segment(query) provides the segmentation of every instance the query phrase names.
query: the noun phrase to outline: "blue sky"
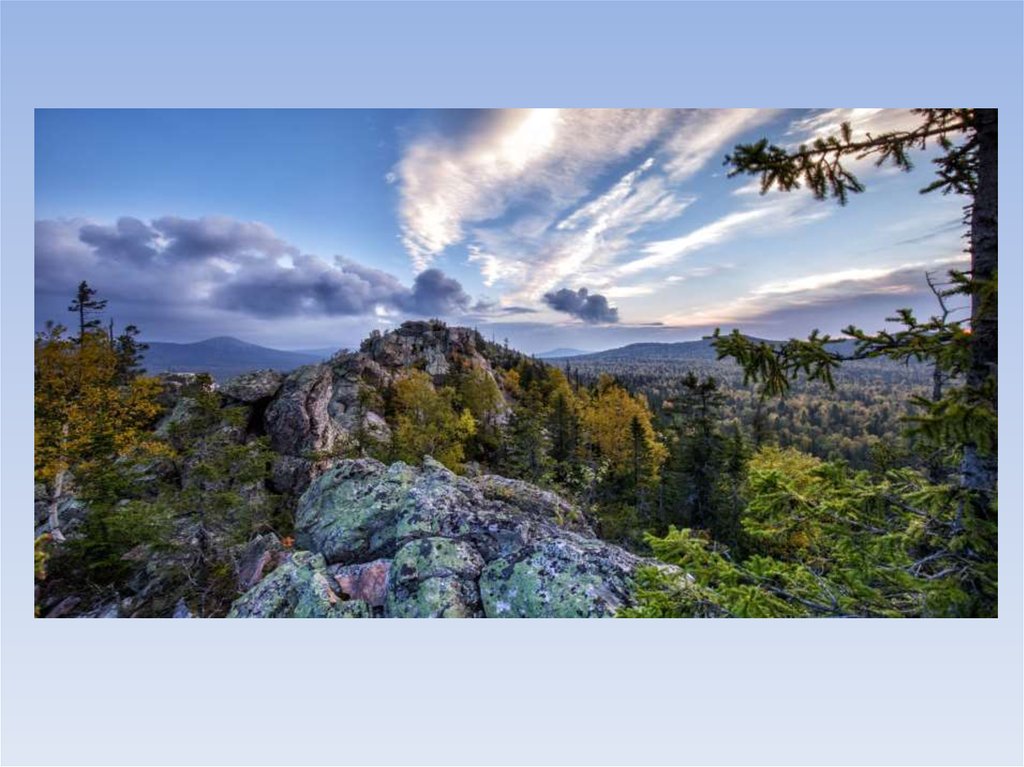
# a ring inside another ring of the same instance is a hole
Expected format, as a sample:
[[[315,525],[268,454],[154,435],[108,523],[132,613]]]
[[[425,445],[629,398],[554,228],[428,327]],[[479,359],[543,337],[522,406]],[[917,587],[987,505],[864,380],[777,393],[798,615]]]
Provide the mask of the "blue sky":
[[[442,316],[535,353],[564,345],[593,351],[635,341],[696,339],[718,325],[772,338],[839,329],[852,322],[876,330],[896,307],[910,306],[926,316],[934,308],[923,275],[964,266],[961,197],[917,194],[931,179],[927,152],[908,175],[862,161],[854,166],[869,189],[845,207],[813,200],[806,192],[759,194],[752,178],[726,178],[721,158],[737,143],[765,137],[787,146],[834,130],[847,119],[858,134],[908,127],[915,120],[906,110],[38,110],[36,114],[36,323],[66,319],[67,300],[81,278],[99,288],[118,324],[136,323],[149,340],[190,341],[223,334],[280,348],[351,347],[372,328],[386,329],[408,318]]]

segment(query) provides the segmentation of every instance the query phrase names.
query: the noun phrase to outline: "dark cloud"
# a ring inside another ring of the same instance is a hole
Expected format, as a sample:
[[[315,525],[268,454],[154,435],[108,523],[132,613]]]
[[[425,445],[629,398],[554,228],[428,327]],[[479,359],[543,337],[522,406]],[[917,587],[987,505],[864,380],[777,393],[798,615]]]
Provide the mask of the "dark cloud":
[[[226,257],[259,254],[271,257],[287,255],[298,255],[298,250],[276,236],[270,228],[258,222],[245,222],[221,216],[204,217],[197,219],[185,219],[169,215],[153,221],[152,227],[169,240],[165,255],[173,258],[198,259],[215,256]]]
[[[468,311],[471,300],[458,281],[445,275],[439,269],[431,268],[420,273],[415,279],[413,287],[407,296],[396,297],[397,307],[414,314],[440,316]]]
[[[262,224],[215,217],[192,219],[165,217],[148,223],[126,216],[113,225],[102,225],[82,220],[38,221],[36,227],[36,290],[55,295],[68,295],[78,281],[86,278],[117,304],[142,303],[166,313],[168,323],[213,310],[261,319],[373,316],[378,307],[417,317],[458,315],[467,312],[472,302],[458,281],[433,268],[418,275],[410,288],[394,276],[338,256],[333,262],[302,253]]]
[[[145,265],[154,259],[158,252],[154,244],[159,235],[157,231],[136,218],[122,216],[113,227],[93,224],[83,225],[78,232],[81,242],[94,247],[97,257],[118,261],[127,261],[139,265]]]
[[[581,288],[577,291],[564,288],[554,292],[545,293],[543,300],[548,306],[556,311],[563,312],[589,323],[618,323],[618,309],[609,306],[607,298],[599,294],[589,294],[587,288]]]

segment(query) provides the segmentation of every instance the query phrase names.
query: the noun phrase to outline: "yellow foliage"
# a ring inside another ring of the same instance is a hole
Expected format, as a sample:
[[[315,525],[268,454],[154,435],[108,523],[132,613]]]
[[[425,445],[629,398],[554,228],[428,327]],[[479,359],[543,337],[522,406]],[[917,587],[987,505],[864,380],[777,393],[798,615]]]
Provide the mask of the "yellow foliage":
[[[58,326],[38,335],[35,346],[35,471],[37,481],[51,481],[61,471],[86,472],[92,467],[125,456],[161,454],[168,451],[148,430],[162,409],[157,400],[161,385],[157,379],[140,377],[126,383],[118,382],[117,357],[105,334],[97,332],[86,333],[81,344],[63,336],[62,328]]]
[[[423,371],[415,370],[396,382],[393,405],[396,413],[393,443],[395,457],[408,463],[418,463],[428,454],[452,470],[460,470],[465,456],[464,443],[476,432],[476,421],[468,407],[457,414],[452,407],[453,391],[446,387],[436,389],[430,376]]]
[[[645,399],[640,396],[633,396],[609,377],[603,376],[599,382],[597,394],[583,401],[582,422],[587,440],[601,456],[609,461],[616,472],[632,471],[635,447],[632,431],[634,420],[638,423],[642,434],[644,453],[643,474],[653,480],[667,457],[668,450],[657,438],[651,419],[651,413]]]

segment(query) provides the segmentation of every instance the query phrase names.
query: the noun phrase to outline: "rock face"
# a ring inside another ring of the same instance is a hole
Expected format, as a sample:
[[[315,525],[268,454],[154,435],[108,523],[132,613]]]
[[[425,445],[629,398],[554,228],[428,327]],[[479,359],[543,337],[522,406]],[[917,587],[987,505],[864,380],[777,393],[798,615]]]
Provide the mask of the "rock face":
[[[297,495],[340,456],[357,452],[354,448],[358,442],[375,441],[383,444],[390,440],[390,429],[381,414],[380,392],[410,369],[421,369],[438,379],[451,373],[455,364],[480,370],[496,381],[493,371],[478,345],[481,340],[475,332],[467,328],[450,328],[437,323],[407,322],[386,334],[375,333],[364,342],[359,352],[341,352],[328,362],[299,368],[287,376],[265,412],[264,425],[273,450],[280,455],[274,466],[274,486],[276,490]],[[233,397],[234,381],[225,385],[226,394]]]
[[[345,617],[370,617],[369,607],[363,601],[343,601],[331,587],[323,556],[309,552],[301,551],[292,554],[290,558],[234,603],[227,617],[251,618],[256,617],[334,618]]]
[[[247,404],[255,403],[269,399],[275,395],[281,387],[285,377],[282,373],[271,370],[258,370],[237,376],[224,383],[220,388],[221,393],[230,399]]]
[[[488,475],[472,478],[459,477],[429,457],[419,469],[398,462],[389,466],[371,459],[342,460],[315,479],[299,500],[296,516],[296,544],[301,550],[236,602],[231,614],[275,616],[316,613],[327,616],[335,610],[325,589],[354,599],[390,617],[609,617],[632,602],[633,573],[647,561],[595,537],[583,514],[559,497],[526,483]]]

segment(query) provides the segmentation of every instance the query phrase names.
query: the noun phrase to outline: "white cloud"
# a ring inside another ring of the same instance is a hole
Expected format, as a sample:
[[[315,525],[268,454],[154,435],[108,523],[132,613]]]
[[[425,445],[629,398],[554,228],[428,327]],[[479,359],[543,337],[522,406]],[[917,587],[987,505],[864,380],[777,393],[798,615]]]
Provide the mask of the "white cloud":
[[[395,169],[401,193],[400,214],[403,243],[417,269],[423,269],[446,248],[464,240],[470,228],[503,216],[516,202],[540,200],[560,231],[576,229],[585,220],[593,221],[628,195],[638,176],[659,162],[667,179],[676,184],[693,175],[742,131],[767,120],[774,113],[767,110],[540,109],[532,110],[496,110],[484,113],[462,136],[425,135],[412,142]],[[592,194],[591,184],[602,171],[643,149],[649,158],[617,186],[586,204],[580,204]],[[567,217],[563,212],[575,208]]]
[[[515,198],[534,192],[543,194],[561,206],[585,196],[589,177],[609,160],[617,161],[651,142],[666,126],[670,114],[659,110],[574,110],[536,109],[532,110],[497,110],[484,114],[476,128],[467,135],[458,137],[426,136],[410,144],[397,168],[401,189],[400,217],[402,221],[403,241],[416,267],[423,268],[447,247],[462,240],[467,223],[480,222],[500,216]]]
[[[666,163],[666,170],[673,181],[680,181],[690,177],[702,168],[714,156],[721,152],[741,133],[764,123],[775,114],[777,110],[739,109],[720,109],[716,110],[692,110],[679,128],[666,142],[664,148],[669,157]]]
[[[613,286],[603,292],[609,298],[628,298],[640,296],[649,295],[664,287],[662,283],[646,283],[629,286]]]
[[[756,296],[798,293],[808,291],[813,291],[847,282],[871,281],[880,279],[901,270],[910,269],[923,269],[926,265],[922,262],[891,267],[848,269],[839,271],[796,278],[790,280],[767,283],[753,290],[752,294]]]
[[[821,219],[831,214],[830,209],[808,206],[806,201],[795,197],[780,197],[753,207],[727,214],[712,222],[679,237],[651,242],[642,247],[643,256],[619,266],[615,271],[613,277],[627,276],[670,265],[693,252],[727,241],[743,234],[756,233],[763,236]]]
[[[765,283],[750,290],[745,294],[724,302],[717,302],[713,305],[689,307],[684,313],[674,313],[661,318],[666,325],[682,327],[694,327],[730,324],[762,318],[787,309],[823,305],[837,300],[859,296],[902,295],[921,291],[925,285],[924,272],[953,268],[967,259],[962,253],[937,259],[929,263],[921,262],[843,270]]]

